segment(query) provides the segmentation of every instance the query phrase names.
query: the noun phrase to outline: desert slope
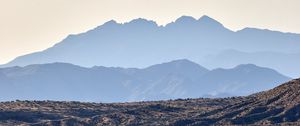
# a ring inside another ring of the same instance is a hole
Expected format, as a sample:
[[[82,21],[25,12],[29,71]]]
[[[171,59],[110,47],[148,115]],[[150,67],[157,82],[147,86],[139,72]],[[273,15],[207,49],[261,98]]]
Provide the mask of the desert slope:
[[[300,79],[295,79],[270,90],[244,97],[237,97],[218,99],[183,99],[164,101],[143,102],[123,103],[106,104],[100,103],[61,102],[51,101],[27,101],[5,102],[0,103],[0,125],[15,125],[19,124],[32,125],[264,125],[299,125],[300,87]]]

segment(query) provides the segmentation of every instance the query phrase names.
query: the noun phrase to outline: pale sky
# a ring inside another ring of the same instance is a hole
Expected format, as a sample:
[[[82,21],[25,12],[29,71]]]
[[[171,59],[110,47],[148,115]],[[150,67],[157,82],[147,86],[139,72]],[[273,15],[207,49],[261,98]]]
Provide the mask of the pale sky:
[[[174,20],[183,15],[192,16],[198,19],[203,15],[207,15],[219,21],[226,27],[232,30],[238,30],[247,27],[252,27],[289,32],[300,33],[300,0],[0,0],[0,64],[5,63],[21,55],[43,50],[52,46],[63,39],[69,34],[74,34],[83,32],[102,24],[107,21],[113,19],[120,23],[129,21],[140,17],[156,21],[158,24],[163,25]]]

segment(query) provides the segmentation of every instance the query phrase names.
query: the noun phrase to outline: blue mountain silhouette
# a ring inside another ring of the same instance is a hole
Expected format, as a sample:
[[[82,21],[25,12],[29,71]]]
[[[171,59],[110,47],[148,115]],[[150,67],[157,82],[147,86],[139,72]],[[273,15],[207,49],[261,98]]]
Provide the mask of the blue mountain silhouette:
[[[271,69],[256,66],[250,64],[242,65],[229,69],[219,69],[209,70],[191,61],[183,59],[155,65],[141,69],[135,68],[107,67],[98,66],[87,68],[65,63],[56,63],[31,65],[23,67],[16,67],[0,68],[0,81],[1,85],[0,92],[0,101],[8,101],[17,99],[26,100],[68,100],[101,102],[121,102],[147,100],[157,100],[181,98],[216,97],[223,97],[241,95],[247,95],[256,92],[272,88],[283,82],[291,79]]]
[[[212,55],[223,52],[225,50],[235,50],[249,53],[264,52],[287,53],[300,53],[300,34],[286,33],[262,29],[250,28],[246,28],[239,31],[232,31],[226,28],[219,22],[205,15],[199,19],[187,16],[182,16],[175,21],[163,26],[159,26],[156,22],[140,18],[126,23],[118,23],[113,20],[107,22],[102,25],[95,28],[84,33],[74,35],[70,35],[54,46],[43,51],[21,56],[6,64],[0,67],[17,66],[24,66],[32,64],[38,64],[58,62],[70,63],[86,67],[99,66],[130,67],[135,67],[142,68],[160,62],[165,62],[177,59],[187,59],[192,60],[211,69],[221,66],[226,66],[224,59],[220,60],[214,60],[217,65],[211,66],[206,64],[208,55]],[[294,77],[300,74],[300,62],[288,62],[293,60],[289,57],[285,64],[292,64],[293,68],[288,65],[273,67],[275,62],[280,62],[280,58],[272,57],[271,61],[267,60],[262,64],[255,64],[260,61],[245,62],[272,68],[286,74]],[[240,64],[238,61],[234,65]]]

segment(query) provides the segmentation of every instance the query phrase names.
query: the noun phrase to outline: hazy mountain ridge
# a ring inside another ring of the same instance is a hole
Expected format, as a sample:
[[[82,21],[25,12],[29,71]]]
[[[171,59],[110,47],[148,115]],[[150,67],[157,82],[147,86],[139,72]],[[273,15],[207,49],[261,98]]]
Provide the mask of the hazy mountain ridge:
[[[0,125],[50,125],[48,126],[56,125],[161,125],[184,126],[213,125],[299,125],[300,123],[299,109],[300,93],[300,79],[296,79],[285,83],[273,89],[244,97],[237,97],[213,99],[206,99],[202,98],[194,99],[182,99],[163,101],[142,102],[122,103],[112,103],[108,104],[100,103],[62,102],[52,101],[26,101],[4,102],[0,102]]]
[[[205,62],[203,62],[203,65],[209,68],[214,67],[212,66],[220,65],[221,68],[231,68],[240,64],[244,64],[251,63],[260,66],[268,67],[276,70],[283,74],[293,76],[291,77],[296,77],[300,76],[300,73],[291,71],[300,71],[300,67],[298,66],[300,62],[299,55],[300,57],[300,53],[288,53],[270,52],[266,51],[262,52],[254,52],[252,53],[234,50],[226,50],[221,52],[207,57]],[[218,63],[219,61],[223,61],[222,64]]]
[[[290,78],[283,75],[273,70],[252,65],[243,65],[230,69],[221,69],[209,70],[195,63],[188,60],[176,60],[170,62],[154,65],[143,69],[131,68],[97,67],[87,68],[65,63],[59,63],[32,65],[24,67],[19,67],[1,68],[0,71],[1,95],[4,96],[2,100],[24,99],[39,100],[65,100],[88,101],[117,102],[148,100],[156,100],[182,98],[195,98],[203,96],[218,97],[226,97],[221,95],[247,95],[251,93],[271,88],[290,79]]]
[[[201,77],[197,82],[201,83],[212,84],[216,89],[217,95],[223,91],[223,93],[228,94],[235,95],[239,94],[240,95],[248,95],[259,91],[256,89],[259,88],[263,90],[267,90],[273,88],[274,88],[274,83],[279,84],[283,82],[279,81],[276,81],[275,78],[279,80],[285,80],[286,76],[282,76],[281,74],[274,70],[267,68],[261,67],[251,64],[243,64],[229,69],[221,69],[223,68],[215,69],[213,70]],[[232,81],[228,85],[224,86],[228,81]],[[210,87],[203,87],[204,88],[206,89]],[[260,78],[260,81],[256,80]]]
[[[32,64],[40,64],[58,62],[65,62],[87,67],[96,66],[104,66],[135,67],[142,68],[160,62],[165,62],[177,59],[190,59],[211,69],[221,66],[228,66],[223,60],[216,59],[211,63],[216,65],[210,65],[207,62],[207,55],[217,54],[225,50],[233,49],[234,50],[252,53],[261,52],[292,53],[298,54],[300,49],[300,34],[284,33],[276,31],[264,30],[253,28],[246,28],[242,30],[234,32],[226,28],[219,22],[205,15],[199,19],[187,16],[182,16],[175,21],[163,26],[159,26],[153,21],[139,18],[122,24],[112,20],[104,24],[84,33],[69,36],[59,43],[49,49],[39,52],[19,57],[9,63],[1,66],[3,67],[14,66],[24,66]],[[257,64],[257,65],[268,67],[289,75],[295,77],[299,75],[298,70],[292,68],[299,68],[300,61],[285,63],[294,67],[273,65],[277,62],[283,62],[278,58],[270,57],[271,61],[266,60],[264,64]],[[235,65],[242,64],[238,61],[232,61]],[[294,60],[292,58],[287,58],[286,62]],[[247,63],[256,64],[252,61]]]

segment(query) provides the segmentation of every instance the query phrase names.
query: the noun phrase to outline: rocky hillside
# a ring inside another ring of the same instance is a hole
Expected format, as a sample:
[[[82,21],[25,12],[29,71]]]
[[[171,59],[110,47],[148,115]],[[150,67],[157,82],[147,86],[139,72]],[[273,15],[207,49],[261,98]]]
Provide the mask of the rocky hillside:
[[[164,101],[143,102],[123,103],[110,103],[112,104],[94,103],[67,102],[45,101],[26,101],[4,102],[0,103],[0,125],[15,125],[19,124],[32,125],[252,125],[274,124],[283,125],[295,125],[300,124],[300,96],[300,79],[295,79],[279,86],[271,90],[255,94],[245,97],[237,97],[218,99],[183,99]]]

